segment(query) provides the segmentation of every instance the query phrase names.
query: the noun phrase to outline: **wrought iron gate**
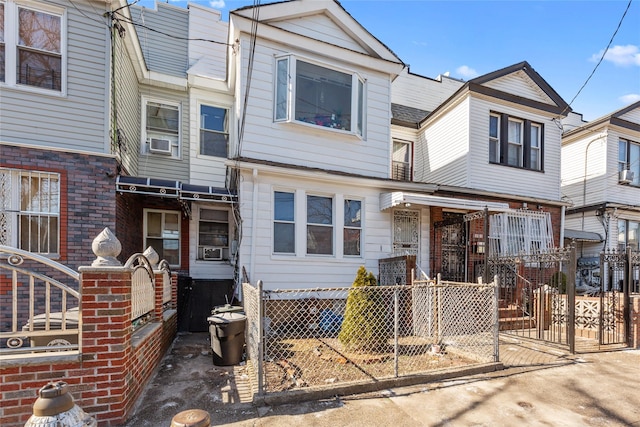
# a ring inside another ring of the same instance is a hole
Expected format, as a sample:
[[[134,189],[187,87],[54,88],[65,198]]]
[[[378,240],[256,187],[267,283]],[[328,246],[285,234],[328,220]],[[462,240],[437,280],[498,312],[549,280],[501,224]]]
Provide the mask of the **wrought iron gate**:
[[[462,214],[445,213],[443,221],[434,223],[435,237],[436,246],[435,250],[436,266],[435,271],[439,272],[442,278],[446,280],[460,282],[465,281],[466,248],[467,239],[464,218]]]
[[[637,280],[637,272],[640,265],[638,261],[639,254],[629,250],[625,251],[608,251],[600,254],[600,274],[599,329],[598,340],[601,345],[626,343],[630,333],[630,301],[629,297],[631,288],[636,286]]]

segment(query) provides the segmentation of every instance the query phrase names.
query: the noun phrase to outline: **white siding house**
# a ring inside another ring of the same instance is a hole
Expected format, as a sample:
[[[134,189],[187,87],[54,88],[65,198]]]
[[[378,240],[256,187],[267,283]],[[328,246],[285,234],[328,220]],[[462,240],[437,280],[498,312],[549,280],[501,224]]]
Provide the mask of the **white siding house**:
[[[574,237],[581,250],[581,255],[585,257],[597,255],[599,251],[606,249],[623,248],[629,245],[636,250],[640,249],[640,101],[595,120],[575,127],[575,121],[571,122],[563,136],[562,145],[562,193],[573,205],[567,209],[566,221],[567,237]]]

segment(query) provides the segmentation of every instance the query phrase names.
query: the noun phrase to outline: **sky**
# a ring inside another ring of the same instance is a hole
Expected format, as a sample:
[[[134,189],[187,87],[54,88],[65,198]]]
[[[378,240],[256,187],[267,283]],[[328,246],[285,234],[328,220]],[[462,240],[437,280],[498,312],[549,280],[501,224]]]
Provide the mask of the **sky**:
[[[448,72],[451,77],[467,80],[526,60],[558,94],[588,121],[604,116],[640,100],[640,0],[566,0],[495,0],[444,1],[428,0],[343,0],[339,3],[367,30],[390,49],[407,65],[412,73],[433,78]],[[229,11],[256,3],[248,0],[197,0],[191,2],[222,10],[222,21],[228,21]],[[153,8],[155,0],[139,0],[136,5]],[[186,8],[186,1],[167,0],[171,4]]]

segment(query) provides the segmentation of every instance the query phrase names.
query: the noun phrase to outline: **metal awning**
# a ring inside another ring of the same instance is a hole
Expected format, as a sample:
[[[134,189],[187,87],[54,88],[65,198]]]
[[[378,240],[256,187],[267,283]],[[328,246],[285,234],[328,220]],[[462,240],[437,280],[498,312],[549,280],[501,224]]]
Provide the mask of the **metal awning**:
[[[180,197],[182,200],[203,201],[210,201],[232,203],[237,200],[237,195],[224,188],[216,188],[216,187],[187,184],[183,183],[181,186]]]
[[[177,181],[140,177],[130,176],[118,176],[116,182],[116,191],[121,192],[132,193],[173,198],[186,201],[214,202],[231,203],[237,201],[237,195],[224,188],[219,188],[207,186],[188,184]]]
[[[152,195],[167,197],[178,198],[180,193],[180,182],[178,181],[167,180],[129,176],[122,176],[118,175],[116,182],[116,190],[122,192]]]
[[[586,242],[602,242],[603,240],[602,236],[598,233],[572,229],[564,229],[564,238],[567,239]]]
[[[490,211],[499,212],[510,211],[508,203],[483,201],[484,200],[475,200],[459,198],[438,196],[403,192],[389,192],[380,194],[380,209],[381,211],[398,206],[422,205],[427,206],[436,206],[446,208],[477,211],[486,208]]]

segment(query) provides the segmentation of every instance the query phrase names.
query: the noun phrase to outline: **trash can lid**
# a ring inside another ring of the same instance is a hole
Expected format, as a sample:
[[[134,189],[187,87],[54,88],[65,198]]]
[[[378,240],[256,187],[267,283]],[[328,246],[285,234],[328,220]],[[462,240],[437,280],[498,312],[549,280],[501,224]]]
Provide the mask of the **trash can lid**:
[[[221,312],[223,313],[214,314],[206,318],[209,323],[218,323],[216,324],[225,323],[231,323],[240,321],[244,321],[246,319],[246,315],[236,312]]]
[[[233,306],[230,304],[224,304],[226,305],[216,307],[213,309],[211,313],[214,314],[230,312],[239,312],[243,311],[243,307],[241,306]]]

